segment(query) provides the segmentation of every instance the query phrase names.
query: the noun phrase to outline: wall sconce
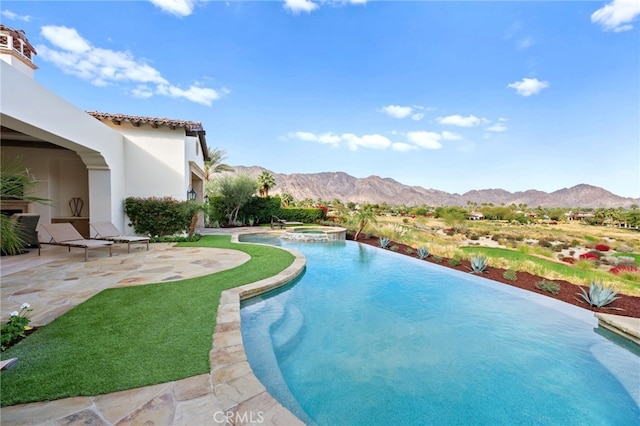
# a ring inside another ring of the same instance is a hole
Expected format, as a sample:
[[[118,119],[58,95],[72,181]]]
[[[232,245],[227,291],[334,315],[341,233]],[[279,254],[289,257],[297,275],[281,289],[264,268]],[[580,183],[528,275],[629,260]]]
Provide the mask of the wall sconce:
[[[205,195],[203,201],[205,202],[203,203],[209,204],[209,200],[210,200],[208,195]]]
[[[191,201],[195,201],[197,196],[197,192],[192,188],[187,192],[187,200]]]

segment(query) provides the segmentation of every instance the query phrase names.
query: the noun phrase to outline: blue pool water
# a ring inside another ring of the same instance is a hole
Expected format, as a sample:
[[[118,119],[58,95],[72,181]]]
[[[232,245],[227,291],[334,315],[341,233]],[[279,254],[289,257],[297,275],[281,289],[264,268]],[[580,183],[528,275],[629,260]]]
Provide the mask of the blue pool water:
[[[349,242],[319,243],[291,243],[260,235],[244,236],[241,240],[274,244],[297,249],[307,258],[307,269],[301,278],[284,288],[243,302],[241,313],[243,340],[250,364],[270,393],[305,422],[321,425],[526,424],[564,424],[623,425],[640,424],[640,356],[621,346],[614,336],[593,329],[598,325],[591,312],[522,290],[376,248]]]

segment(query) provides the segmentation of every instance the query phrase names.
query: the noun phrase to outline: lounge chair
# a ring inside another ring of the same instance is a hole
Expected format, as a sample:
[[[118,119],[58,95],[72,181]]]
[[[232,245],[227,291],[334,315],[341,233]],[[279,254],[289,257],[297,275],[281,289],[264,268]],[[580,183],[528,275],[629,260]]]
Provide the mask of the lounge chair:
[[[110,222],[91,222],[90,225],[96,233],[94,237],[95,239],[112,241],[118,243],[127,243],[127,252],[130,253],[130,247],[131,243],[146,243],[146,250],[149,251],[149,246],[150,238],[148,237],[132,236],[122,235],[116,226]]]
[[[303,222],[298,222],[288,221],[281,219],[276,216],[272,216],[271,225],[271,229],[274,229],[274,227],[278,227],[281,229],[288,225],[294,226],[292,225],[303,225]]]
[[[24,244],[24,248],[37,248],[40,255],[40,244],[37,231],[36,230],[40,216],[39,214],[21,213],[16,213],[10,217],[18,223],[18,234],[23,242]]]
[[[89,239],[84,239],[80,233],[69,223],[57,223],[55,224],[43,224],[41,225],[50,236],[52,240],[42,244],[47,244],[65,246],[69,248],[69,252],[72,247],[81,248],[85,248],[85,261],[88,261],[88,248],[108,248],[110,258],[112,255],[112,251],[111,247],[114,242],[108,241],[104,241]]]

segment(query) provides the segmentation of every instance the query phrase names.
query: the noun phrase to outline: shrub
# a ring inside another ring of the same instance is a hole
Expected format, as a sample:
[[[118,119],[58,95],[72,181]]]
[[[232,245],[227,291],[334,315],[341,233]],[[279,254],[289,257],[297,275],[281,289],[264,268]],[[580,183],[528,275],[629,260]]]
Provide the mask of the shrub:
[[[449,259],[449,264],[452,266],[457,266],[461,263],[461,259],[457,258],[454,257],[454,258]]]
[[[479,236],[477,234],[473,234],[468,238],[471,240],[475,241],[479,240]]]
[[[619,275],[621,273],[626,272],[639,273],[640,275],[640,269],[636,267],[624,266],[618,266],[610,268],[609,272],[615,275]]]
[[[137,234],[153,236],[166,236],[188,231],[191,225],[192,218],[199,208],[196,203],[185,201],[178,201],[170,197],[158,198],[157,197],[147,198],[128,197],[125,201],[125,212],[130,220],[130,224],[134,229]]]
[[[428,257],[429,255],[429,249],[426,247],[419,247],[417,251],[417,254],[420,259],[424,259]]]
[[[513,270],[506,270],[503,274],[503,278],[507,280],[514,281],[518,280],[517,279],[517,272]]]
[[[591,281],[589,288],[589,292],[587,293],[584,288],[580,287],[581,293],[576,293],[579,295],[591,306],[602,308],[621,297],[617,297],[617,292],[613,290],[610,286],[607,286],[602,282]],[[610,309],[621,309],[619,308],[607,308]]]
[[[407,247],[406,246],[405,251],[408,255],[413,255],[415,251],[412,247]]]
[[[551,248],[553,245],[552,243],[548,241],[543,239],[544,240],[539,240],[538,243],[539,246],[547,248]]]
[[[442,263],[443,259],[441,256],[435,255],[431,257],[433,258],[433,260],[438,263]]]
[[[579,259],[582,260],[598,260],[599,258],[596,254],[592,252],[587,252],[589,253],[584,253],[579,256]]]
[[[399,250],[399,246],[395,245],[394,245],[390,247],[390,250],[394,252],[397,252]]]
[[[610,248],[608,245],[602,244],[598,244],[594,247],[597,251],[601,252],[605,252],[610,250]]]
[[[488,260],[487,258],[482,256],[477,255],[469,259],[471,267],[471,272],[474,273],[483,273],[485,272],[488,265]]]
[[[389,246],[390,242],[390,239],[385,237],[381,237],[380,239],[379,237],[379,246],[384,249],[385,249]]]
[[[555,295],[559,293],[560,289],[560,285],[558,283],[551,281],[545,280],[541,280],[535,284],[536,288],[537,288],[543,291],[551,293]]]
[[[574,263],[574,265],[577,269],[584,270],[592,270],[596,267],[596,263],[594,261],[590,260],[579,260]]]

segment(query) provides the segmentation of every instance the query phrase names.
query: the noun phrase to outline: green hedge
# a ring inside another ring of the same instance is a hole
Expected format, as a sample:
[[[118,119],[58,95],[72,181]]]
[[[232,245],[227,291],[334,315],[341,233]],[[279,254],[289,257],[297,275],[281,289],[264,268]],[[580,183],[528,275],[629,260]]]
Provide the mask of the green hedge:
[[[318,208],[281,208],[276,216],[281,219],[288,221],[296,221],[306,223],[315,223],[326,218],[326,211],[322,209]]]
[[[171,197],[158,197],[146,198],[128,197],[125,201],[124,207],[126,215],[129,217],[130,221],[129,225],[132,226],[137,234],[153,236],[151,237],[172,235],[183,232],[188,232],[190,227],[192,218],[198,209],[197,205],[193,202],[175,200]]]
[[[262,224],[271,222],[272,216],[276,216],[281,219],[288,221],[295,221],[307,223],[315,223],[326,218],[326,214],[325,210],[318,208],[281,208],[281,200],[279,197],[255,197],[239,210],[238,218],[245,224],[249,224],[252,218],[254,224]],[[209,222],[227,223],[224,204],[222,196],[212,196],[209,202]]]

